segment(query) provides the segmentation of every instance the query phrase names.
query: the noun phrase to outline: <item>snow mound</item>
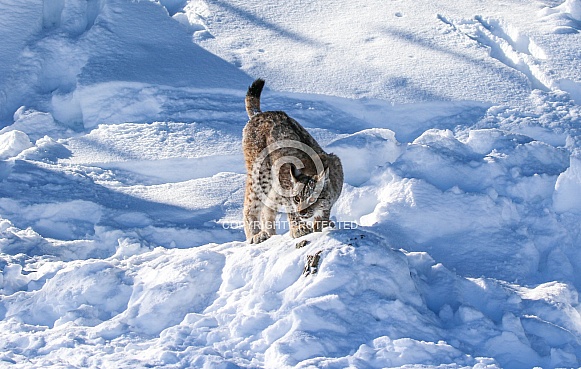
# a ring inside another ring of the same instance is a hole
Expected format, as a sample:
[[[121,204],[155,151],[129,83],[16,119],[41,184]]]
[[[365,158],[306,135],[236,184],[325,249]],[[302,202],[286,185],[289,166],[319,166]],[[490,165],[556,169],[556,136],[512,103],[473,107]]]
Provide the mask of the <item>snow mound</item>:
[[[296,241],[287,235],[274,237],[257,247],[234,242],[182,250],[146,249],[128,240],[119,244],[116,254],[107,259],[65,264],[54,262],[24,276],[20,268],[6,266],[2,287],[27,290],[25,300],[17,294],[4,298],[2,332],[5,337],[27,325],[41,325],[49,328],[25,331],[20,341],[11,343],[12,361],[21,356],[31,357],[33,365],[42,365],[58,358],[59,362],[74,362],[76,353],[90,350],[100,354],[85,359],[88,365],[98,365],[104,361],[120,366],[136,364],[159,366],[170,365],[192,366],[229,364],[245,367],[328,367],[364,365],[374,368],[390,366],[444,364],[460,366],[518,367],[531,363],[538,365],[573,365],[576,355],[570,348],[581,330],[575,290],[563,283],[550,283],[528,288],[493,280],[460,278],[424,253],[394,250],[387,239],[364,230],[339,230],[306,236],[307,246],[295,250]],[[307,255],[320,254],[318,273],[303,275]],[[143,337],[139,345],[129,345],[128,330]],[[53,342],[37,353],[30,340]],[[464,354],[466,347],[472,347],[475,356]]]
[[[342,164],[345,172],[348,176],[344,180],[354,185],[358,185],[363,183],[370,179],[373,174],[373,170],[369,171],[364,171],[360,168],[372,168],[394,162],[400,154],[401,150],[395,137],[395,133],[386,129],[367,129],[338,139],[327,145],[327,148],[342,158],[343,158]]]
[[[571,212],[581,212],[581,200],[579,196],[581,189],[581,161],[580,154],[578,151],[576,155],[572,155],[569,168],[561,174],[558,177],[555,187],[555,193],[553,199],[556,211],[561,213],[570,211]]]
[[[581,3],[576,0],[566,0],[559,5],[552,7],[547,7],[542,10],[541,13],[544,19],[552,25],[550,29],[553,33],[562,34],[578,33],[581,28]]]
[[[32,146],[32,144],[27,134],[26,133],[16,130],[6,133],[0,134],[0,160],[5,160],[12,157],[16,156],[26,149]]]
[[[4,321],[15,328],[23,324],[40,324],[81,334],[105,352],[125,342],[124,333],[128,330],[151,336],[155,354],[145,359],[152,365],[177,364],[184,353],[189,352],[182,365],[197,365],[204,362],[230,362],[237,365],[293,367],[326,365],[335,359],[320,360],[312,358],[340,356],[363,344],[355,356],[373,356],[374,367],[396,364],[430,363],[431,357],[416,352],[418,348],[431,352],[436,347],[442,362],[476,363],[474,359],[438,340],[442,333],[419,293],[405,253],[392,250],[383,240],[367,232],[343,232],[307,236],[310,244],[299,251],[294,248],[295,241],[285,236],[278,236],[257,247],[244,247],[239,243],[212,245],[186,250],[154,250],[144,253],[120,253],[106,260],[47,267],[27,276],[30,297],[26,299],[8,298],[4,303]],[[85,345],[73,349],[64,341],[45,349],[42,361],[56,354],[66,360]],[[301,274],[307,255],[321,250],[319,272],[309,277]],[[140,351],[137,346],[126,351],[128,355],[104,354],[119,365],[130,364]],[[10,271],[5,276],[5,286],[16,283],[20,270]],[[34,349],[23,344],[13,348],[21,355],[30,355]],[[56,332],[49,328],[41,333],[47,339]]]

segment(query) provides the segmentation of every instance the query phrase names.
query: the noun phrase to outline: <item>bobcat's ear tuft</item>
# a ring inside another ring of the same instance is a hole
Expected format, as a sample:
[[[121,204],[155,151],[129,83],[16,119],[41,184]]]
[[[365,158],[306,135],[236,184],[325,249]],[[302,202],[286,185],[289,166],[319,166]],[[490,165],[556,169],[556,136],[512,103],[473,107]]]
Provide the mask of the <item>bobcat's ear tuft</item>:
[[[324,183],[328,178],[329,173],[329,169],[327,166],[322,172],[317,175],[316,176],[316,180],[317,182],[322,180]]]

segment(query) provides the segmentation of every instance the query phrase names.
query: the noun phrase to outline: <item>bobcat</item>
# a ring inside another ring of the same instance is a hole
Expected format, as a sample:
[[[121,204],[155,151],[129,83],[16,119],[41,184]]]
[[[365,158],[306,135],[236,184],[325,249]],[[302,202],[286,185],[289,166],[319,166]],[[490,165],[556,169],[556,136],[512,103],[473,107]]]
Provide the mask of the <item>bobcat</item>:
[[[251,243],[260,243],[275,234],[275,218],[279,208],[284,208],[289,220],[291,237],[297,238],[315,231],[321,231],[323,227],[330,225],[329,219],[331,208],[341,193],[343,182],[343,169],[339,158],[335,155],[324,152],[314,138],[295,120],[282,111],[274,111],[262,112],[260,108],[260,97],[265,81],[258,78],[249,88],[245,100],[249,120],[244,128],[242,142],[247,174],[244,204],[244,223],[246,238]]]

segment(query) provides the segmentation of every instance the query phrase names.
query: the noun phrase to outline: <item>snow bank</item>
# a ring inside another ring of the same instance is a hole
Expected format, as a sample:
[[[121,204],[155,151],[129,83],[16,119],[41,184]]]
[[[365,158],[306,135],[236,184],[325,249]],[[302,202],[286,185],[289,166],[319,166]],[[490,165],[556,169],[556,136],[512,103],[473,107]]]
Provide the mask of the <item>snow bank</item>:
[[[329,144],[327,148],[337,155],[341,157],[350,159],[343,161],[344,172],[349,176],[344,180],[354,185],[358,185],[363,183],[370,179],[373,175],[373,168],[377,166],[382,166],[395,161],[400,154],[401,150],[393,132],[386,129],[367,129],[341,138]],[[362,168],[369,168],[369,171],[363,171]]]
[[[541,255],[545,246],[538,245],[533,235],[537,232],[568,233],[567,227],[559,222],[559,197],[571,195],[566,184],[574,170],[569,167],[567,151],[518,135],[493,129],[464,132],[457,137],[451,131],[429,130],[407,146],[397,158],[374,176],[369,182],[357,187],[347,186],[337,208],[338,218],[354,219],[360,224],[377,228],[380,233],[391,236],[396,235],[400,243],[411,250],[428,250],[432,256],[465,275],[475,276],[501,276],[511,281],[518,280],[542,281],[537,274],[545,268]],[[555,210],[549,210],[555,196]],[[569,275],[569,280],[575,280],[575,275]],[[349,156],[343,160],[349,164]]]
[[[100,353],[84,359],[87,365],[99,365],[105,362],[116,365],[190,366],[231,364],[246,367],[333,367],[351,365],[379,368],[388,366],[448,364],[458,366],[519,367],[524,365],[559,366],[574,365],[576,353],[570,350],[581,330],[576,291],[563,283],[548,283],[532,289],[486,279],[464,279],[437,263],[426,254],[393,250],[384,238],[363,230],[340,230],[307,236],[308,246],[297,250],[288,235],[274,237],[263,244],[251,247],[237,242],[181,250],[145,249],[130,242],[119,245],[117,254],[108,259],[71,263],[45,263],[42,268],[24,276],[21,270],[5,266],[4,290],[19,283],[27,291],[3,299],[3,343],[12,342],[8,361],[28,356],[34,366],[52,362],[73,363],[77,352]],[[303,276],[302,271],[307,255],[322,252],[318,274]],[[138,345],[128,345],[128,332],[142,336]],[[38,352],[30,340],[54,342]],[[20,331],[28,324],[46,326],[50,329]],[[12,332],[19,331],[25,336],[18,342],[10,340]],[[465,354],[467,346],[475,355]]]
[[[91,109],[94,100],[118,94],[118,89],[124,85],[140,98],[141,103],[128,103],[120,99],[108,111],[129,114],[141,111],[141,115],[156,111],[154,96],[135,86],[141,83],[165,86],[208,88],[244,88],[252,80],[236,68],[192,43],[187,30],[169,17],[162,6],[151,1],[129,2],[117,0],[98,0],[92,1],[66,0],[48,2],[39,7],[31,5],[23,7],[25,18],[20,20],[24,24],[35,24],[31,31],[19,33],[19,27],[11,29],[11,21],[0,29],[6,39],[10,39],[12,34],[19,34],[14,41],[1,47],[2,53],[8,62],[2,66],[12,66],[4,72],[11,77],[1,84],[3,101],[0,117],[3,126],[7,125],[15,110],[23,105],[36,110],[52,113],[57,120],[67,126],[76,126],[84,123],[91,127],[96,125],[95,119],[106,119],[107,115],[98,117]],[[13,9],[19,8],[15,3]],[[88,115],[85,122],[84,114]]]
[[[541,12],[545,20],[551,25],[549,29],[554,33],[559,34],[567,34],[576,33],[580,30],[579,22],[581,19],[581,4],[575,0],[566,0],[559,5],[552,7],[545,7]]]
[[[92,261],[46,268],[29,276],[29,298],[20,299],[15,296],[4,301],[5,319],[13,328],[23,324],[39,324],[85,335],[102,350],[118,346],[127,330],[160,337],[149,342],[164,354],[146,358],[151,365],[170,364],[168,357],[186,366],[219,358],[225,362],[272,367],[319,365],[310,358],[341,355],[369,342],[370,337],[385,337],[373,340],[377,355],[361,347],[357,355],[374,356],[377,368],[393,363],[430,363],[430,357],[416,353],[416,347],[442,346],[439,354],[443,361],[451,363],[458,359],[467,364],[475,361],[438,340],[442,331],[433,327],[435,316],[424,316],[428,311],[420,297],[404,253],[394,251],[380,239],[368,232],[332,232],[328,234],[310,236],[310,245],[303,249],[294,250],[295,241],[278,235],[263,245],[251,248],[235,243],[172,251],[161,249],[98,261]],[[317,275],[305,277],[301,274],[306,255],[321,250],[322,260]],[[74,349],[63,342],[44,349],[44,361],[54,354],[68,359]],[[131,363],[129,357],[105,354],[120,365]],[[23,343],[17,349],[20,355],[30,355],[34,349]],[[397,362],[380,353],[399,352]],[[409,337],[391,346],[389,337]],[[12,272],[7,274],[5,285],[17,277]],[[134,358],[139,348],[133,347],[128,350]],[[50,329],[40,334],[53,335]]]

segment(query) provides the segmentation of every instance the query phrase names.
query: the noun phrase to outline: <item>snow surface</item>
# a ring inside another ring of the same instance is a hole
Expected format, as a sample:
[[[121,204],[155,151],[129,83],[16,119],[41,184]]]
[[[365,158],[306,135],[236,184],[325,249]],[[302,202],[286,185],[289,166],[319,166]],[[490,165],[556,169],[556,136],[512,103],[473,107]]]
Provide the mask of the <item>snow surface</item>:
[[[238,0],[84,0],[26,1],[0,1],[0,293],[0,367],[98,368],[149,367],[186,368],[532,368],[581,368],[581,106],[581,0],[564,0],[483,2],[325,1],[250,2]],[[245,173],[241,149],[241,131],[247,119],[243,101],[247,86],[257,76],[268,80],[261,105],[268,110],[284,110],[304,124],[325,148],[341,156],[347,181],[332,214],[338,227],[303,237],[309,243],[298,250],[285,229],[259,246],[246,244],[240,227]],[[303,276],[306,258],[321,251],[319,273]]]

